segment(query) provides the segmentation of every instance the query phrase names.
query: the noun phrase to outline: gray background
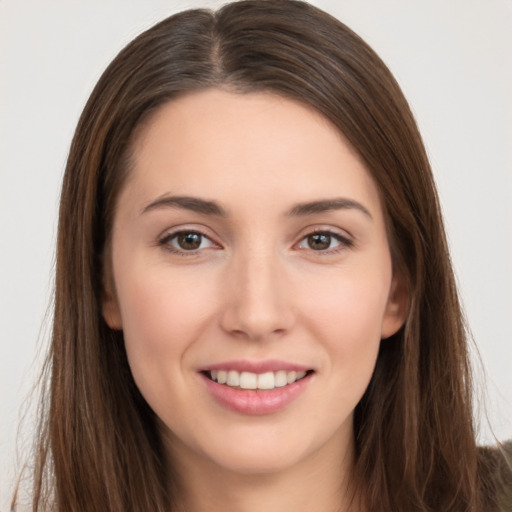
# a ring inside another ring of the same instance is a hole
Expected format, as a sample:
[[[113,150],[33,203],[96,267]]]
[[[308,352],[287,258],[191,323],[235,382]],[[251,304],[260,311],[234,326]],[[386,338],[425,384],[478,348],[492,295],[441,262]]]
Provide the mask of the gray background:
[[[386,62],[399,81],[415,113],[435,171],[446,221],[454,262],[467,315],[486,370],[486,393],[483,389],[484,372],[476,369],[477,403],[486,401],[490,422],[498,438],[512,438],[512,136],[512,3],[508,0],[431,0],[427,2],[367,0],[321,0],[312,2],[335,15],[366,39]],[[0,0],[0,487],[0,510],[7,511],[9,491],[15,470],[16,432],[22,406],[36,375],[49,331],[45,315],[51,296],[53,260],[59,188],[70,140],[82,107],[101,72],[118,51],[139,32],[168,15],[188,7],[221,5],[219,1],[91,0],[84,2],[64,0]],[[31,435],[29,414],[25,439],[17,442],[22,459]],[[483,420],[479,440],[490,443],[493,434]]]

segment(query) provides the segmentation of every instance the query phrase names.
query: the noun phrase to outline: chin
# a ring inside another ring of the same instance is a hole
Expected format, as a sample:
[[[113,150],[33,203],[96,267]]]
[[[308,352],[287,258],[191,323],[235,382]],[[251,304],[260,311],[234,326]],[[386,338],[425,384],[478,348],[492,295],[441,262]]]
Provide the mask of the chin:
[[[258,475],[273,474],[289,470],[298,464],[306,454],[302,453],[299,449],[279,447],[279,448],[268,447],[264,450],[259,448],[251,450],[249,446],[242,449],[228,449],[220,453],[214,453],[210,454],[210,459],[216,466],[232,473],[243,475]]]
[[[215,432],[202,430],[199,436],[195,435],[191,437],[173,434],[167,429],[165,437],[171,458],[179,460],[195,460],[196,464],[202,465],[212,471],[225,471],[233,474],[246,475],[256,475],[273,474],[285,471],[292,468],[309,457],[316,449],[305,436],[284,433],[278,428],[266,429],[244,428],[240,425],[223,428],[223,435],[219,436],[219,429]],[[300,433],[296,429],[295,434]]]

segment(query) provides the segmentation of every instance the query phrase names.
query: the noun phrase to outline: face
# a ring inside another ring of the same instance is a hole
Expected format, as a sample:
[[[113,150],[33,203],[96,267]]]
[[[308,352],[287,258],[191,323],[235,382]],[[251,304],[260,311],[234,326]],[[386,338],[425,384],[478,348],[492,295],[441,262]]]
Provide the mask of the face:
[[[268,93],[234,94],[212,89],[183,97],[163,106],[141,131],[134,145],[134,166],[118,199],[112,237],[112,284],[104,295],[103,314],[111,328],[123,330],[129,363],[137,386],[158,417],[169,449],[173,456],[243,473],[285,470],[317,459],[339,457],[352,448],[352,415],[370,380],[381,340],[395,333],[404,321],[403,293],[393,273],[383,214],[376,186],[352,147],[326,119],[303,105]]]

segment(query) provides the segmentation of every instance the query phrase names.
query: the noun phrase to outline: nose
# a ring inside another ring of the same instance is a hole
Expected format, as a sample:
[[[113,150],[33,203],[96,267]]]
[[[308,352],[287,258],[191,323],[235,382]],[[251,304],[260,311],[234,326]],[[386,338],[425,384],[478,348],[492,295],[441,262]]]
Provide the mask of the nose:
[[[237,337],[257,341],[263,341],[277,337],[289,331],[295,321],[295,317],[291,302],[291,291],[286,279],[286,274],[278,258],[270,252],[269,254],[253,254],[239,257],[232,262],[227,272],[224,284],[224,306],[221,318],[222,329]]]

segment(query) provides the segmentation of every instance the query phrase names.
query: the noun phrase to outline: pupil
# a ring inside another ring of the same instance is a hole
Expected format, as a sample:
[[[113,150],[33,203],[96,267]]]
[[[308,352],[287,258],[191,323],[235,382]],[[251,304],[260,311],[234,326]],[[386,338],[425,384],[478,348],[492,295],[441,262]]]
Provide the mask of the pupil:
[[[185,233],[178,236],[178,243],[181,248],[187,250],[194,250],[199,248],[201,244],[201,235],[196,233]]]
[[[324,234],[313,234],[308,237],[308,244],[311,249],[318,250],[324,250],[329,248],[331,241],[330,235]]]

